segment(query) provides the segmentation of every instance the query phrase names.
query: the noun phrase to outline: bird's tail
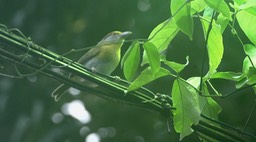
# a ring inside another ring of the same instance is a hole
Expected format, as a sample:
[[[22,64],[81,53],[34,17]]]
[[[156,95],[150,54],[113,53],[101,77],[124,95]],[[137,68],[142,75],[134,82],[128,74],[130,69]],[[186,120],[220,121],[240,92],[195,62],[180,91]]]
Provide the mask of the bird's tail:
[[[55,101],[58,101],[70,87],[70,86],[63,84],[62,84],[54,90],[51,95],[53,98],[54,96]]]

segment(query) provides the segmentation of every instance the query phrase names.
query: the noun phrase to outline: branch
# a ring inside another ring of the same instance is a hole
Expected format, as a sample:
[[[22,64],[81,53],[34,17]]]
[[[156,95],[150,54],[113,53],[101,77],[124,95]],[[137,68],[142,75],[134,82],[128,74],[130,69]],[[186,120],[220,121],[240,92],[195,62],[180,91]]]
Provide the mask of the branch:
[[[21,33],[19,34],[22,36],[15,34],[4,26],[0,24],[0,57],[6,61],[12,62],[15,65],[20,65],[27,68],[35,73],[39,73],[69,85],[80,90],[85,91],[104,98],[118,100],[151,110],[157,111],[167,117],[165,118],[169,118],[172,110],[168,109],[161,103],[164,101],[156,97],[157,95],[151,91],[143,87],[134,91],[127,93],[127,89],[130,83],[121,79],[115,82],[116,78],[111,77],[100,74],[96,74],[85,68],[80,64],[62,56],[52,52],[34,43],[31,39],[26,37]],[[222,131],[218,132],[217,126],[212,125],[205,125],[208,123],[202,121],[197,125],[193,125],[192,128],[197,132],[213,139],[223,141],[230,140],[243,141],[243,139],[238,137],[234,134],[230,133],[222,133]],[[100,86],[96,88],[89,87],[82,83],[76,81],[64,75],[60,72],[56,71],[56,69],[79,76]]]

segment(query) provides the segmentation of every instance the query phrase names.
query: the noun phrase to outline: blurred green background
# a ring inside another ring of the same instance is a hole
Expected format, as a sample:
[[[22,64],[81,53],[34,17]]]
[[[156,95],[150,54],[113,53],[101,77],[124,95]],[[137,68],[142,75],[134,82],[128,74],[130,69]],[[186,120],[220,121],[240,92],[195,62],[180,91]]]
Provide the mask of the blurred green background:
[[[157,112],[142,109],[122,102],[105,100],[96,96],[82,93],[78,96],[67,95],[58,102],[54,101],[50,94],[60,83],[50,78],[38,74],[21,79],[16,79],[0,76],[0,141],[7,142],[75,142],[81,141],[90,142],[154,142],[159,141],[163,142],[178,141],[179,137],[172,129],[170,135],[167,131],[166,119]],[[149,34],[156,25],[170,17],[169,6],[169,0],[76,0],[45,0],[41,1],[29,0],[0,0],[0,23],[4,24],[10,28],[18,28],[27,36],[31,37],[34,42],[50,50],[60,54],[68,51],[73,48],[76,49],[94,45],[107,33],[114,30],[129,30],[134,33],[129,39],[143,38],[147,38]],[[190,55],[190,64],[187,68],[181,75],[185,79],[192,76],[200,76],[201,60],[203,40],[202,31],[200,22],[195,19],[194,41],[190,41],[185,35],[181,33],[177,35],[168,49],[167,54],[169,59],[177,62],[184,63],[186,55]],[[249,88],[226,99],[215,99],[224,108],[220,116],[221,120],[229,123],[235,127],[242,128],[244,125],[252,107],[255,102],[255,95]],[[232,70],[237,72],[241,71],[244,54],[242,48],[236,38],[231,33],[229,28],[224,34],[225,54],[219,70],[221,71]],[[166,77],[158,80],[146,86],[152,90],[163,93],[170,94],[172,82],[173,78]],[[234,91],[233,83],[225,81],[216,81],[217,88],[221,90],[223,94]],[[6,73],[12,73],[16,71],[10,67],[14,65],[1,60],[1,72]],[[250,122],[247,130],[252,133],[256,134],[255,125],[255,116]],[[74,59],[78,59],[84,52],[71,54],[67,57]],[[198,141],[195,134],[184,139],[184,141]],[[113,74],[124,78],[119,66]],[[130,43],[124,45],[122,53],[126,51]],[[247,38],[239,31],[244,41],[248,42]],[[71,116],[80,116],[78,120]]]

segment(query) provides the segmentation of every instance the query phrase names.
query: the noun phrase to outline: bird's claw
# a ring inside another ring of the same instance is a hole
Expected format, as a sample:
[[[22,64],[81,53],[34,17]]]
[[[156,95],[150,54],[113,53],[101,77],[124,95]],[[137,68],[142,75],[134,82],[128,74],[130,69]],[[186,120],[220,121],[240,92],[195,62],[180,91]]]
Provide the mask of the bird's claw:
[[[122,79],[118,76],[114,76],[115,81],[120,81]]]
[[[92,67],[91,70],[93,73],[96,73],[96,68]]]

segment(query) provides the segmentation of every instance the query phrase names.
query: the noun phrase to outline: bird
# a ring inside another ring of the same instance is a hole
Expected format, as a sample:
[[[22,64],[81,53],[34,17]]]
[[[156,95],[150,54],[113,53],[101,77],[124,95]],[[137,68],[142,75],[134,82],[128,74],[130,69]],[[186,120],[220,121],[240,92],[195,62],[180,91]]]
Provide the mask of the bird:
[[[122,31],[114,31],[109,33],[105,36],[102,39],[96,46],[92,48],[81,57],[77,62],[81,64],[86,68],[92,70],[92,72],[95,72],[106,75],[110,75],[115,69],[118,65],[120,61],[121,57],[121,48],[125,40],[128,36],[132,34],[132,32],[130,31],[120,32]],[[62,84],[59,86],[53,91],[51,96],[54,97],[55,101],[58,101],[65,93],[70,87],[71,86],[64,84]],[[88,83],[88,86],[94,87],[95,85],[96,84],[86,82],[86,80],[76,76],[70,74],[69,77],[78,80],[78,77],[79,81],[84,83]]]

